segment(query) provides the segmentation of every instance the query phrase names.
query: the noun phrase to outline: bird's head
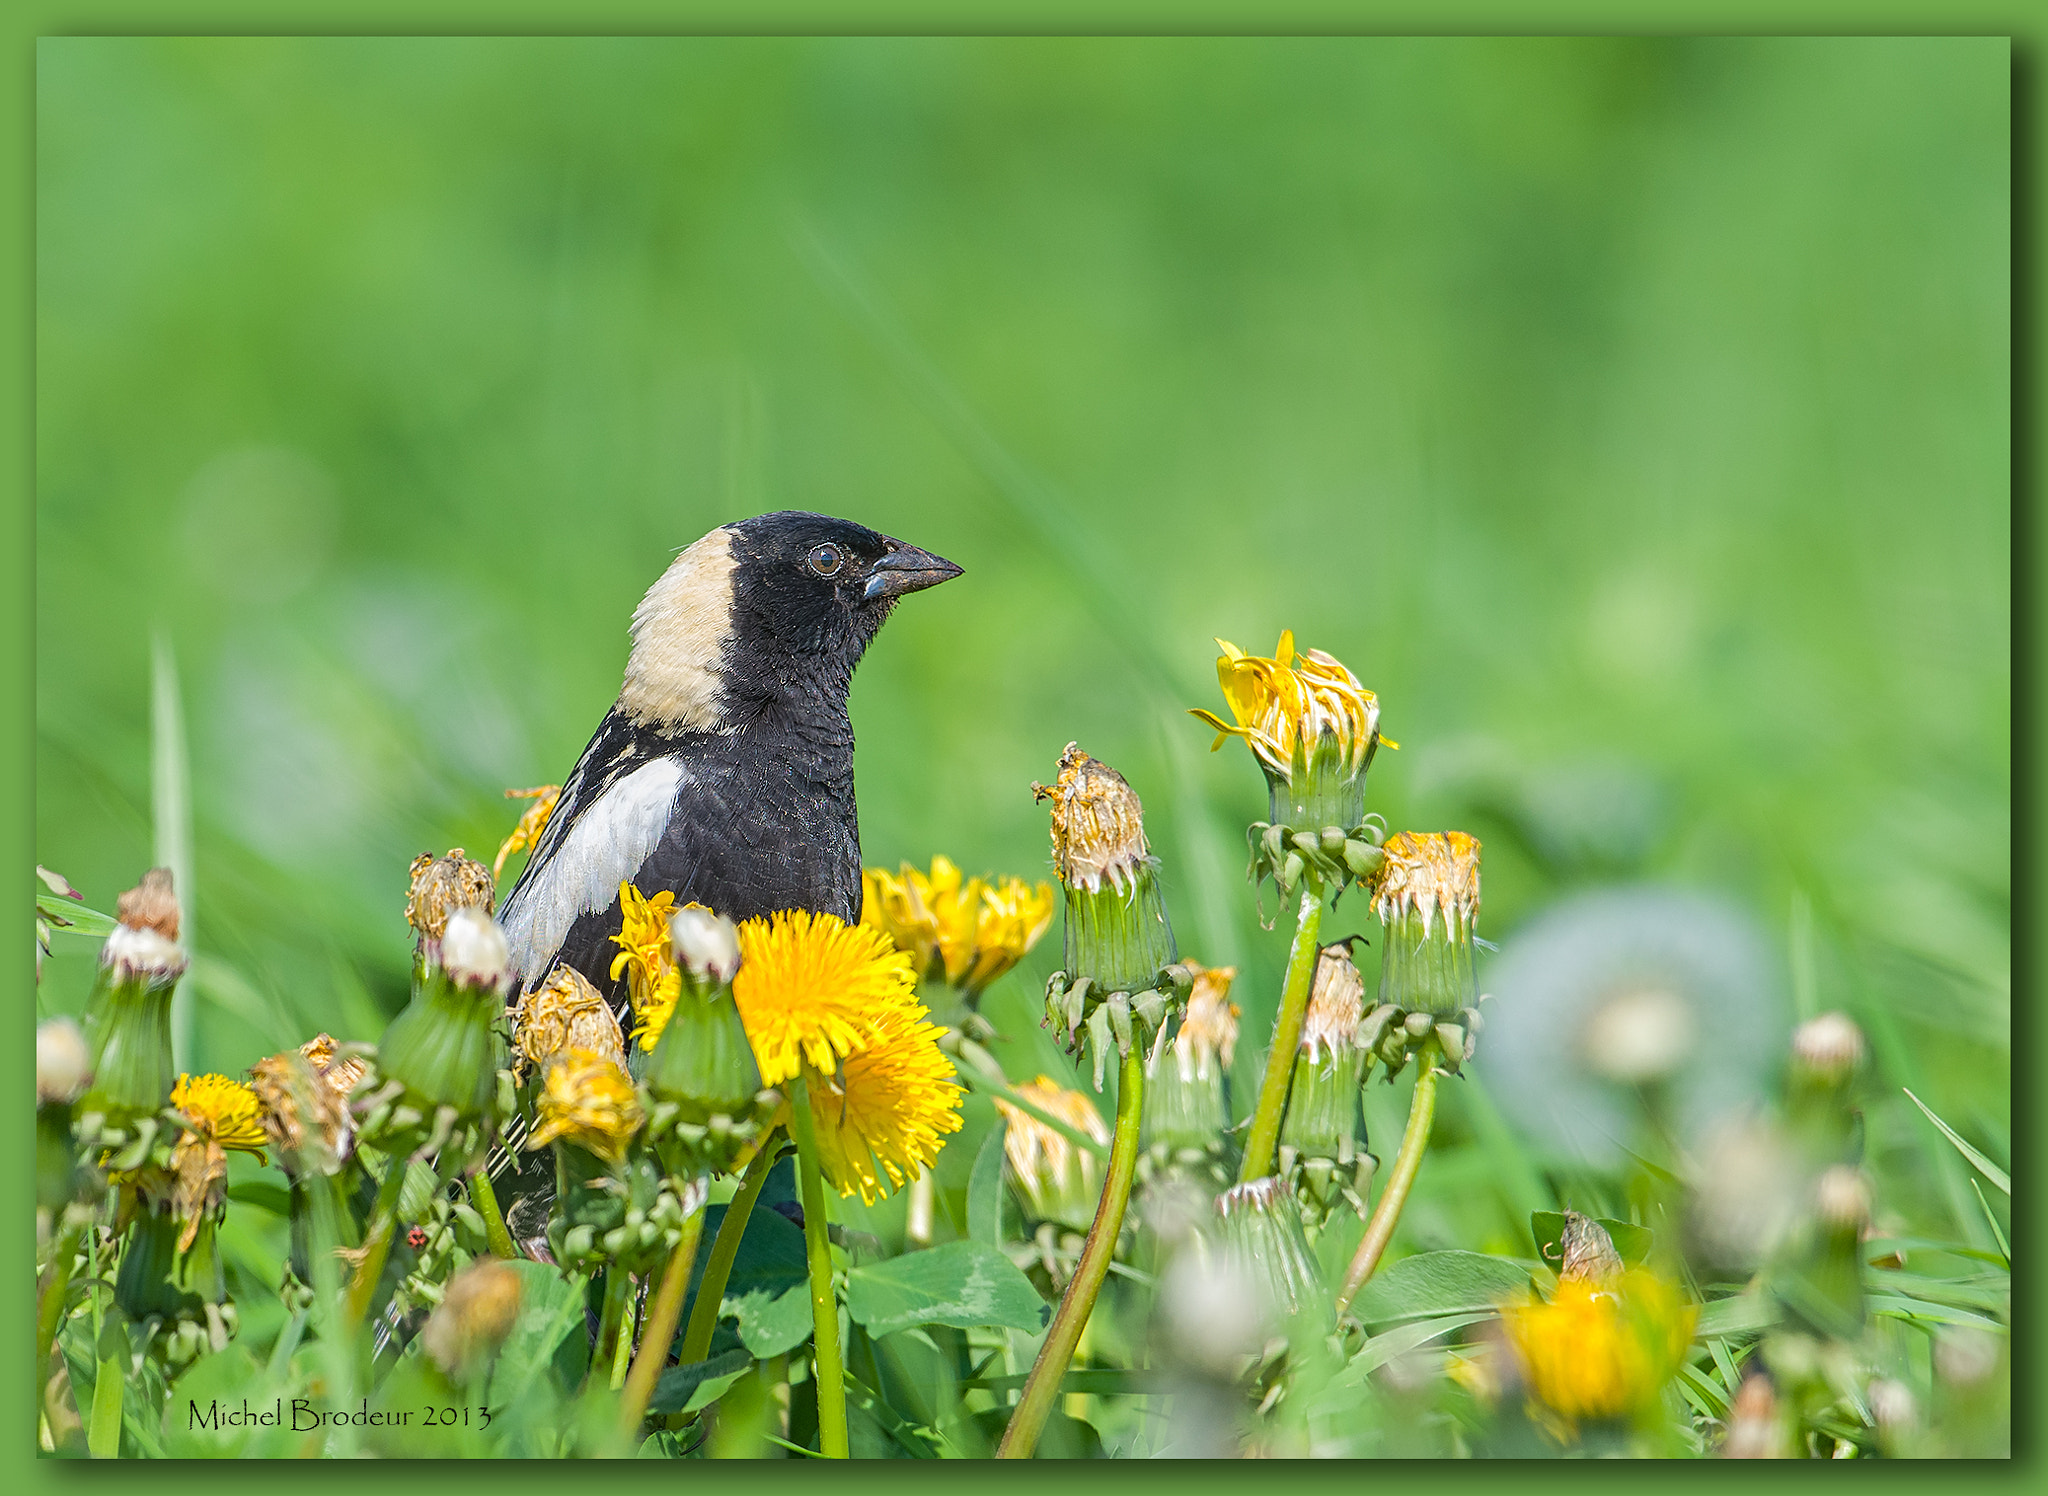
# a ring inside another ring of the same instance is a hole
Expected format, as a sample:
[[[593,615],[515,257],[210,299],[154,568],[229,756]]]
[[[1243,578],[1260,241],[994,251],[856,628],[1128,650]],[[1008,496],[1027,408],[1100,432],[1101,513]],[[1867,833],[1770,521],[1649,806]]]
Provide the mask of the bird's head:
[[[647,594],[633,616],[634,641],[619,705],[632,716],[657,727],[699,731],[720,730],[739,696],[770,696],[813,681],[843,685],[899,597],[959,576],[962,568],[928,552],[846,520],[800,511],[780,511],[722,526],[683,551]]]

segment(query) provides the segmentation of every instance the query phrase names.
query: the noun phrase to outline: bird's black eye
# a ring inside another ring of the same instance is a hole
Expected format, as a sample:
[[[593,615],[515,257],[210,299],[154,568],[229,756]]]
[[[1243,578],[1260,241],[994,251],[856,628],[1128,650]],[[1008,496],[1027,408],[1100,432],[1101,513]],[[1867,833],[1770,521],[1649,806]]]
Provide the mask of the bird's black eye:
[[[844,557],[839,547],[829,542],[814,547],[809,554],[809,565],[821,577],[830,577],[837,573],[843,565]]]

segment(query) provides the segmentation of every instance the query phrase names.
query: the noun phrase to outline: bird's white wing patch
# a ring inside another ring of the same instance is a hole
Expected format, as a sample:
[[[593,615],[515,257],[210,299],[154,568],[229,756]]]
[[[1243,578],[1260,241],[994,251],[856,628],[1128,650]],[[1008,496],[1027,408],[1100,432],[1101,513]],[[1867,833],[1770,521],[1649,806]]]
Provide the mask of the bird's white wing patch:
[[[680,761],[664,756],[618,780],[574,820],[557,850],[503,917],[513,967],[527,984],[545,975],[534,967],[554,957],[579,916],[604,910],[617,898],[620,884],[633,878],[651,855],[667,827],[676,795],[687,774]]]

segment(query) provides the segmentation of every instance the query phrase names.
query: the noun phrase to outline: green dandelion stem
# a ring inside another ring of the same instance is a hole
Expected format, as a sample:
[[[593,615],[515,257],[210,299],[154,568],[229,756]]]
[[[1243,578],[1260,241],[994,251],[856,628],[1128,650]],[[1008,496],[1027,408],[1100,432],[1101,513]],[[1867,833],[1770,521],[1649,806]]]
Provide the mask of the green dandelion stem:
[[[706,1360],[720,1314],[724,1292],[749,1218],[782,1149],[772,1132],[760,1145],[749,1164],[714,1239],[680,1353],[681,1364],[694,1364]]]
[[[999,1458],[1031,1457],[1108,1271],[1121,1230],[1136,1169],[1143,1102],[1144,1053],[1135,1042],[1123,1058],[1110,1160],[1097,1212],[1073,1274],[996,1453]]]
[[[629,1320],[629,1309],[633,1291],[631,1275],[614,1261],[604,1269],[605,1283],[601,1306],[599,1326],[586,1376],[587,1385],[595,1385],[601,1376],[612,1391],[623,1383],[623,1370],[614,1375],[614,1366],[622,1324]]]
[[[790,1087],[791,1124],[798,1150],[798,1168],[814,1325],[814,1355],[820,1450],[828,1458],[848,1458],[849,1448],[844,1376],[819,1152],[805,1078],[798,1074]]]
[[[1318,937],[1323,910],[1322,885],[1311,874],[1305,882],[1281,1000],[1267,1062],[1243,1155],[1238,1182],[1246,1183],[1270,1174],[1319,951]]]
[[[395,1153],[387,1159],[384,1174],[367,1229],[363,1255],[350,1286],[344,1312],[344,1335],[353,1336],[368,1316],[378,1283],[381,1279],[395,1229],[400,1197],[407,1174],[407,1160]]]
[[[515,1260],[518,1254],[511,1239],[489,1178],[488,1169],[481,1167],[469,1176],[469,1190],[473,1204],[485,1222],[487,1238],[492,1253],[506,1260]]]
[[[1435,1066],[1439,1042],[1434,1032],[1416,1050],[1418,1075],[1409,1116],[1396,1161],[1349,1268],[1335,1306],[1342,1316],[1361,1286],[1369,1279],[1391,1238],[1408,1195],[1421,1166],[1433,1122],[1438,1076]]]
[[[629,1445],[638,1433],[671,1346],[699,1244],[705,1210],[700,1205],[682,1225],[682,1237],[671,1254],[659,1286],[651,1299],[638,1350],[625,1382],[618,1427],[621,1442]]]

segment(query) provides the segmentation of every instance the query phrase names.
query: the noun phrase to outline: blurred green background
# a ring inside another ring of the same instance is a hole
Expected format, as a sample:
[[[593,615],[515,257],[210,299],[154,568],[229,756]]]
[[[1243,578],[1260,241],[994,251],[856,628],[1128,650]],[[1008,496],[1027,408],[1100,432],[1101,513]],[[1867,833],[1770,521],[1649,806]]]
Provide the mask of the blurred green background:
[[[2008,48],[2004,40],[63,41],[40,43],[37,116],[37,854],[104,909],[152,861],[152,638],[177,674],[189,752],[199,973],[192,1065],[234,1070],[321,1027],[369,1039],[405,995],[407,861],[457,843],[488,857],[517,814],[501,791],[562,778],[617,689],[631,608],[674,551],[721,521],[780,506],[844,514],[952,557],[968,574],[900,609],[855,680],[865,854],[1044,875],[1047,820],[1028,792],[1071,738],[1122,768],[1144,796],[1185,953],[1241,967],[1251,1075],[1285,955],[1242,882],[1244,823],[1264,813],[1263,785],[1240,746],[1215,755],[1185,706],[1217,704],[1211,635],[1269,654],[1282,627],[1342,657],[1380,696],[1389,735],[1368,799],[1395,826],[1466,826],[1487,842],[1485,933],[1498,939],[1570,889],[1645,876],[1728,892],[1758,919],[1803,1003],[1850,1009],[1872,1030],[1886,1088],[1909,1083],[1993,1158],[2009,1160]],[[1873,1113],[1873,1152],[1917,1213],[1959,1213],[1961,1169],[1916,1116]],[[1031,989],[1059,960],[1055,935],[1001,996],[1019,1075],[1037,1059]],[[38,997],[44,1012],[81,1006],[94,948],[62,942]],[[1455,1102],[1432,1171],[1455,1180],[1464,1125]],[[1363,929],[1363,903],[1347,900],[1326,931]]]

